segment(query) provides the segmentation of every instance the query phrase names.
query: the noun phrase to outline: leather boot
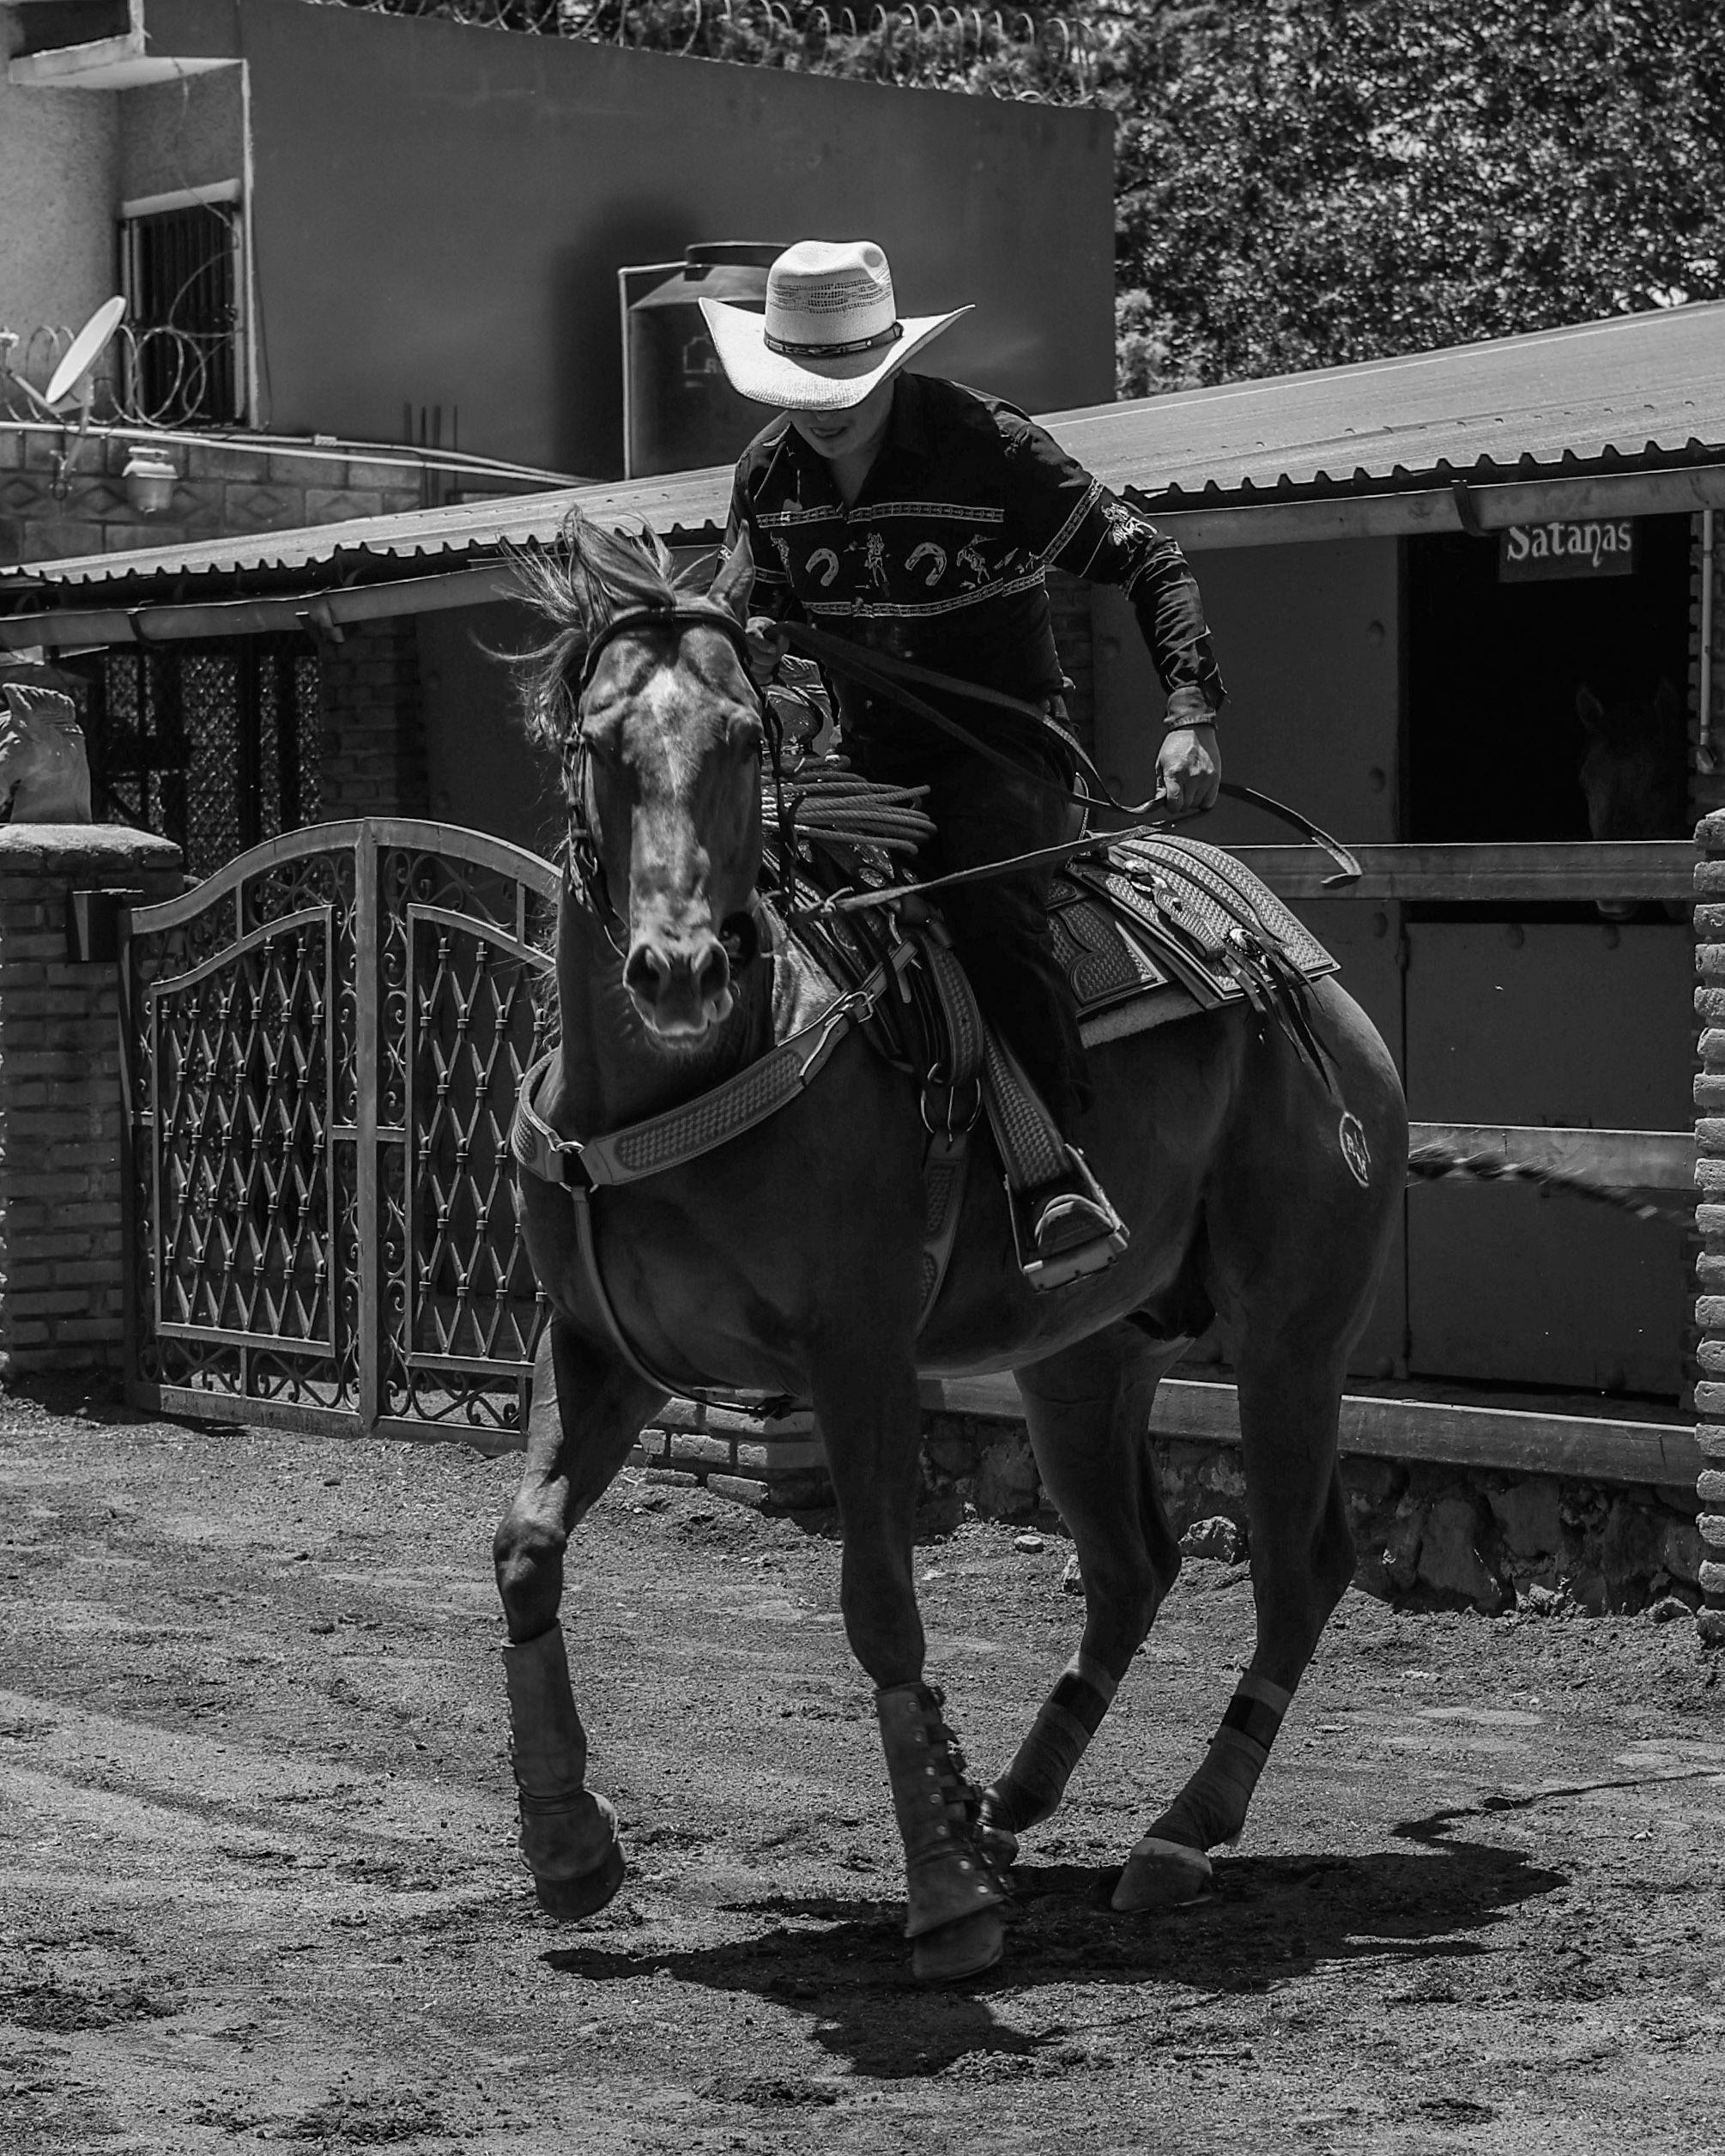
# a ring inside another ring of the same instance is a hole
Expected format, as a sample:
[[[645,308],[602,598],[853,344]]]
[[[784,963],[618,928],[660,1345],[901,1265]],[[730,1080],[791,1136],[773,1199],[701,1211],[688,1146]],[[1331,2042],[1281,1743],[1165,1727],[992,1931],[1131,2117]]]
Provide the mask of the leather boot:
[[[913,1943],[913,1973],[925,1980],[953,1980],[977,1973],[996,1962],[1003,1948],[1002,1889],[983,1856],[977,1838],[978,1794],[965,1776],[963,1757],[942,1718],[941,1694],[922,1682],[878,1689],[875,1701],[897,1820],[905,1850],[907,1896],[906,1935]]]
[[[525,1644],[506,1644],[502,1650],[510,1708],[511,1755],[518,1790],[522,1856],[533,1874],[539,1904],[550,1914],[570,1919],[591,1914],[611,1899],[625,1874],[614,1813],[608,1801],[584,1790],[587,1740],[572,1699],[563,1634],[556,1624]]]

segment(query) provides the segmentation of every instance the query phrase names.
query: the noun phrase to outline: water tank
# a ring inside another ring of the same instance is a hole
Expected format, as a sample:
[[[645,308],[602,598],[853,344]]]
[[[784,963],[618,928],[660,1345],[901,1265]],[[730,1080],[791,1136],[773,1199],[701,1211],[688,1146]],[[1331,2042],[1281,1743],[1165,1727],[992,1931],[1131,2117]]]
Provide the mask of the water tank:
[[[716,242],[689,245],[681,265],[671,272],[623,270],[620,276],[625,308],[625,470],[631,478],[730,463],[771,415],[766,408],[741,398],[724,377],[697,302],[705,297],[760,308],[764,305],[767,268],[784,247],[777,242]],[[650,276],[654,281],[632,298],[632,279],[638,286]]]

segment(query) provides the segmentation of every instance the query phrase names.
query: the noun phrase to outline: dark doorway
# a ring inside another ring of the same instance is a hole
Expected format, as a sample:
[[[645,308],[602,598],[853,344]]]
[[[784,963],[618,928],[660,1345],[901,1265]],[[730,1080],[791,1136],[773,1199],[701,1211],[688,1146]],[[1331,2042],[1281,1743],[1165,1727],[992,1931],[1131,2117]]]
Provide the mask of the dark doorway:
[[[1407,541],[1407,728],[1403,833],[1413,842],[1503,842],[1588,839],[1588,808],[1577,778],[1586,746],[1576,699],[1584,687],[1606,707],[1655,697],[1661,679],[1680,701],[1687,699],[1691,556],[1690,518],[1678,515],[1638,518],[1637,567],[1631,576],[1527,583],[1500,582],[1498,540],[1450,535]],[[1680,738],[1668,752],[1681,759]]]

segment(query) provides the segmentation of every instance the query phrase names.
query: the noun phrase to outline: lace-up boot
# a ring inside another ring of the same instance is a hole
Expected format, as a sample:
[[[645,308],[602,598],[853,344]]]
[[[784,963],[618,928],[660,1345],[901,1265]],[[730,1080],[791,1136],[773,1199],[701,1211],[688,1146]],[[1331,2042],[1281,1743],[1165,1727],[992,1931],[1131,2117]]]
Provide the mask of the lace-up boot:
[[[905,1852],[907,1893],[906,1935],[913,1943],[913,1971],[924,1980],[949,1981],[977,1973],[997,1961],[1003,1946],[1002,1888],[983,1855],[977,1838],[978,1793],[968,1779],[963,1755],[942,1717],[940,1692],[917,1681],[876,1691],[875,1701],[896,1814]]]

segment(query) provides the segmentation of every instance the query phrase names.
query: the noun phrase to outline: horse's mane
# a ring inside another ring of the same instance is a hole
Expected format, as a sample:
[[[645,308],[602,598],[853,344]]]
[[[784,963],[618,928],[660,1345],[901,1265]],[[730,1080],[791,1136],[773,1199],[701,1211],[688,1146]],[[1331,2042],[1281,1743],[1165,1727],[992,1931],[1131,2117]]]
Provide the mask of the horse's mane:
[[[531,737],[560,755],[577,725],[576,687],[588,647],[614,615],[634,607],[668,608],[688,603],[699,563],[679,573],[664,543],[649,526],[637,537],[614,534],[586,520],[578,510],[571,512],[557,542],[548,548],[511,548],[517,594],[554,629],[547,642],[512,654],[525,724]]]

